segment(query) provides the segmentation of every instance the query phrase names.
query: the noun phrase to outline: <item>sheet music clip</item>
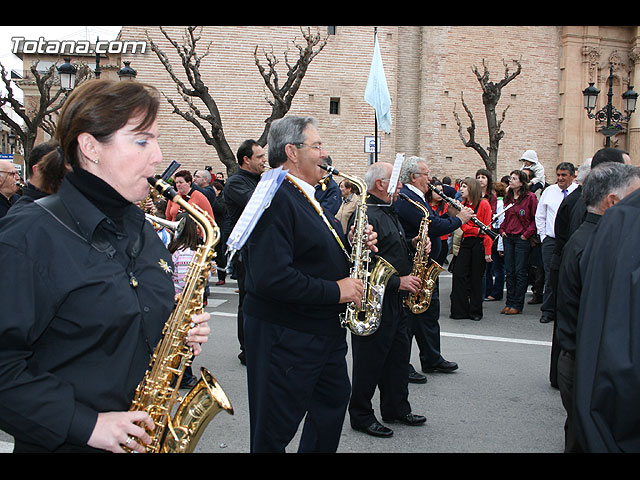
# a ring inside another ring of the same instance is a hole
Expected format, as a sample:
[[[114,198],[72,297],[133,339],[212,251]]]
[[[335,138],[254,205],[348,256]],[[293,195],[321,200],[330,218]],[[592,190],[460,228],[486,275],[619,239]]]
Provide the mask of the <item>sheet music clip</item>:
[[[288,172],[279,167],[271,169],[262,174],[261,178],[248,202],[238,220],[226,243],[228,259],[227,268],[229,268],[232,257],[244,246],[255,226],[265,210],[270,206],[272,199]]]

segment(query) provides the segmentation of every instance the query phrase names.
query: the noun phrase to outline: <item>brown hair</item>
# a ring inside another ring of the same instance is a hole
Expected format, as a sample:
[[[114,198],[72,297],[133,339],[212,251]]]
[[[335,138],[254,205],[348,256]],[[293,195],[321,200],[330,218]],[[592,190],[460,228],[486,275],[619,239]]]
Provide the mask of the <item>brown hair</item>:
[[[192,176],[189,170],[180,170],[174,174],[174,178],[182,177],[187,183],[191,183],[192,181]]]
[[[56,129],[56,138],[64,153],[64,159],[72,166],[79,165],[79,152],[77,138],[82,133],[89,133],[99,141],[103,143],[109,142],[113,134],[127,124],[131,118],[141,116],[141,121],[136,130],[140,131],[149,127],[156,118],[160,103],[158,92],[154,87],[137,82],[116,82],[108,80],[93,79],[86,82],[75,88],[66,100],[61,110]]]
[[[482,189],[479,182],[476,178],[471,177],[467,177],[460,183],[464,183],[467,187],[468,191],[467,196],[467,200],[472,206],[477,206],[482,198]]]

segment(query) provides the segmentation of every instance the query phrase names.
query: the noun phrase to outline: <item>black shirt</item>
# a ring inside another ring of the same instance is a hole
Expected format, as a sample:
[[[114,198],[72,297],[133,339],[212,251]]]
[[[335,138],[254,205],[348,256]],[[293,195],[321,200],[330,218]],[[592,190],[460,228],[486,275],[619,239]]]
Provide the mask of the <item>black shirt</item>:
[[[86,172],[77,171],[67,175],[57,194],[72,218],[79,234],[74,234],[33,201],[0,220],[0,281],[2,285],[0,319],[0,428],[15,437],[16,449],[48,451],[73,451],[85,447],[100,412],[128,410],[136,388],[148,366],[151,354],[160,338],[162,328],[173,308],[172,258],[139,208],[123,199],[103,181]],[[112,256],[93,248],[90,243],[100,237],[113,246]],[[130,285],[131,276],[137,279],[137,288]]]

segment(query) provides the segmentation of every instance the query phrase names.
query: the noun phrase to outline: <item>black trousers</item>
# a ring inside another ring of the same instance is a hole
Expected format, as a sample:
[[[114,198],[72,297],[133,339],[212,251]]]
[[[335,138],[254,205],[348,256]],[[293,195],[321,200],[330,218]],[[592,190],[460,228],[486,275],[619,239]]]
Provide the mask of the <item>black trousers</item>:
[[[574,356],[562,350],[558,356],[557,371],[557,381],[562,403],[567,414],[564,428],[565,432],[565,453],[579,453],[583,451],[576,439],[573,422],[573,409],[574,403],[573,399],[575,362]]]
[[[384,299],[382,316],[378,330],[369,336],[351,336],[353,362],[352,383],[352,392],[349,408],[350,424],[355,427],[366,428],[376,420],[372,404],[372,399],[377,386],[380,393],[380,409],[383,419],[398,418],[412,412],[408,399],[408,382],[407,367],[409,363],[410,347],[407,325],[407,314],[402,305],[400,295],[387,292]]]
[[[452,290],[450,295],[451,305],[451,316],[455,318],[468,318],[472,316],[482,316],[483,312],[482,306],[483,300],[483,276],[486,266],[482,238],[476,237],[464,237],[453,267]]]
[[[420,314],[414,314],[407,310],[409,322],[409,331],[410,339],[415,338],[417,344],[419,349],[419,356],[421,368],[423,370],[430,368],[442,362],[444,359],[441,354],[439,316],[440,318],[439,281],[437,278],[430,304],[427,310]]]
[[[298,453],[334,453],[338,447],[350,394],[350,386],[346,362],[347,344],[345,334],[334,336],[313,335],[277,325],[245,314],[245,341],[250,423],[250,453],[283,452],[296,433],[304,417],[304,425],[298,449]]]

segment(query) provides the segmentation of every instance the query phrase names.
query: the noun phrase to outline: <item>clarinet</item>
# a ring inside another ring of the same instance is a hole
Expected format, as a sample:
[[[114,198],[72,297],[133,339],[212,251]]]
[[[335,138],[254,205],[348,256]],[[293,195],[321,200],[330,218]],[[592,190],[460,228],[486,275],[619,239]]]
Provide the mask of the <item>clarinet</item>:
[[[484,224],[474,216],[470,219],[480,230],[482,232],[491,238],[492,241],[495,241],[499,236],[499,234],[495,232],[488,226]],[[431,191],[436,193],[451,206],[461,211],[463,207],[459,202],[452,198],[447,196],[443,192],[439,191],[432,185],[428,183],[428,186]]]

